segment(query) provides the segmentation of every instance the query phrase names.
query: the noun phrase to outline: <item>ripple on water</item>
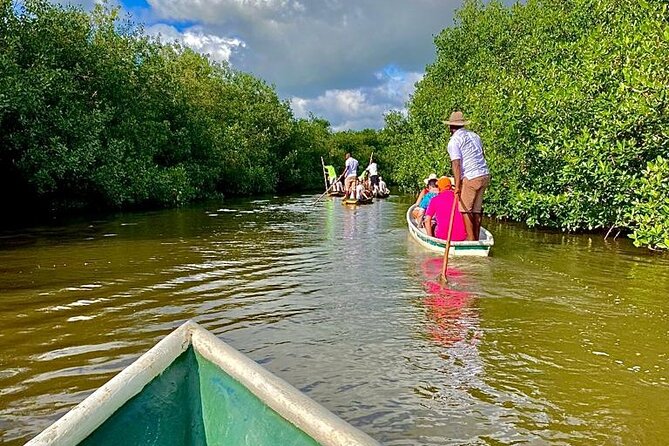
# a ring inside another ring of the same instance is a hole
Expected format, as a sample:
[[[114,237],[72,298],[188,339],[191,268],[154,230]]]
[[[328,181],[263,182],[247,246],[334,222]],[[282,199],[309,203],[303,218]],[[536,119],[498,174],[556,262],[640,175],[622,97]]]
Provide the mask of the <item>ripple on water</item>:
[[[0,321],[11,336],[0,335],[0,440],[12,445],[24,442],[140,355],[182,322],[193,319],[347,420],[386,444],[648,444],[646,438],[667,438],[669,426],[656,415],[666,412],[669,390],[665,343],[669,322],[661,289],[669,289],[669,261],[644,255],[623,244],[605,244],[597,239],[529,231],[512,225],[488,222],[497,242],[491,259],[454,259],[449,266],[449,288],[435,282],[442,260],[423,251],[406,236],[404,212],[409,200],[380,201],[362,209],[347,209],[334,200],[311,206],[314,196],[306,195],[148,213],[55,230],[0,237],[0,263],[3,267]]]

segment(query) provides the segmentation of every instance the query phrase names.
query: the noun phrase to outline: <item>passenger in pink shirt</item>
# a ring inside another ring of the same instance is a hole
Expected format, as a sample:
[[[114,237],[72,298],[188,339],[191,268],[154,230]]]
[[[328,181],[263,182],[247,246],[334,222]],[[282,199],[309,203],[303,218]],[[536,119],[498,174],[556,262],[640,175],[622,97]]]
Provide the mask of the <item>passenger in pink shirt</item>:
[[[427,235],[442,239],[447,239],[450,219],[455,197],[450,180],[446,177],[441,177],[437,183],[440,192],[430,202],[425,214],[425,221],[424,225],[426,229]],[[456,206],[455,213],[453,220],[453,228],[451,236],[451,241],[462,241],[467,239],[467,235],[462,214],[460,213],[459,206]],[[434,236],[432,226],[435,219],[436,221],[436,228]]]

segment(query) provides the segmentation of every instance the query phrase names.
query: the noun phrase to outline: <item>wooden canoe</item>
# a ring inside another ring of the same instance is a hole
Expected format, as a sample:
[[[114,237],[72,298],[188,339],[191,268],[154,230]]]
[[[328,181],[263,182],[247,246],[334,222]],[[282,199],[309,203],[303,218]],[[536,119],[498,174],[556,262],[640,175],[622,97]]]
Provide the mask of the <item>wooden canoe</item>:
[[[172,445],[192,444],[268,445],[379,445],[376,441],[336,416],[284,381],[269,372],[195,323],[186,322],[32,440],[27,445],[140,445],[149,444]]]
[[[357,205],[370,204],[373,202],[373,198],[369,197],[371,198],[357,200],[357,199],[344,198],[342,201],[342,204],[347,205]]]
[[[484,228],[481,227],[479,241],[452,241],[449,252],[449,256],[488,256],[491,248],[494,244],[494,239],[492,234]],[[444,254],[446,240],[441,239],[429,236],[421,229],[419,229],[411,215],[413,210],[416,205],[412,205],[408,210],[406,214],[406,218],[409,231],[413,238],[422,246],[432,251]]]

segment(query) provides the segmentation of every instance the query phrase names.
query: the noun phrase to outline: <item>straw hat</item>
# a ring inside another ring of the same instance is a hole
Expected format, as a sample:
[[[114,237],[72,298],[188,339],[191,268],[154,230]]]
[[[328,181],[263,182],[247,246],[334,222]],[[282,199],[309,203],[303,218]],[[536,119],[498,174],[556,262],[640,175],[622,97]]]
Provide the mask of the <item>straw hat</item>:
[[[424,183],[427,185],[429,181],[433,180],[437,180],[438,178],[436,174],[434,173],[430,173],[432,174],[429,174],[428,178],[424,179]]]
[[[469,124],[471,122],[464,120],[463,112],[459,111],[455,111],[450,114],[449,120],[445,121],[443,121],[445,125],[456,126],[464,126]]]

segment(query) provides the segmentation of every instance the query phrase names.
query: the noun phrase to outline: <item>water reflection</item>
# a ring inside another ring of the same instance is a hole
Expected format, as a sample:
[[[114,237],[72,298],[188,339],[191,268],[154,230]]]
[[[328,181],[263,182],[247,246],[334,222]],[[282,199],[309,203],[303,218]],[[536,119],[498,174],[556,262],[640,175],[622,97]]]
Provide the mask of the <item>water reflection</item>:
[[[468,338],[470,327],[474,326],[473,322],[469,316],[469,311],[473,297],[468,291],[453,288],[456,281],[458,285],[462,286],[464,279],[463,271],[455,267],[451,267],[448,271],[449,283],[444,283],[439,279],[443,260],[439,258],[426,259],[421,265],[421,269],[424,279],[422,286],[428,295],[423,300],[429,322],[428,329],[431,338],[440,345],[444,347],[451,347],[455,344]]]

